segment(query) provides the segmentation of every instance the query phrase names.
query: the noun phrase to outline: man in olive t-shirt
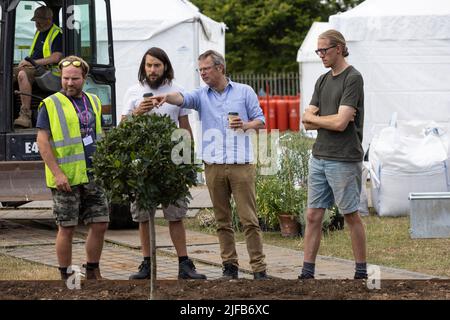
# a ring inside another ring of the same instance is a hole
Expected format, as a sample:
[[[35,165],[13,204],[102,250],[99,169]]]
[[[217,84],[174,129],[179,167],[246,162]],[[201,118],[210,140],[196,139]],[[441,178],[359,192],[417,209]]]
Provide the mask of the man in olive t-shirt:
[[[304,113],[302,122],[306,130],[318,130],[318,135],[312,151],[309,167],[307,222],[305,234],[304,261],[300,279],[314,278],[315,266],[315,261],[320,244],[323,217],[326,209],[336,204],[350,230],[353,252],[356,264],[354,279],[367,279],[365,230],[358,212],[361,187],[361,175],[363,155],[362,142],[364,107],[363,79],[360,73],[346,62],[345,57],[349,55],[345,40],[342,34],[335,30],[329,30],[319,35],[317,53],[322,60],[324,66],[332,69],[317,80],[311,102]]]

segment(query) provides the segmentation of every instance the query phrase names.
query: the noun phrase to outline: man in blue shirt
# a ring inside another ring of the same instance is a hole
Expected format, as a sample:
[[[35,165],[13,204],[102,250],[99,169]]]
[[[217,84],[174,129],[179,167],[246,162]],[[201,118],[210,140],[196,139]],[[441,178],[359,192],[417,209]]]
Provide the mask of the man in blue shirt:
[[[264,128],[265,119],[256,95],[252,88],[247,85],[233,82],[225,76],[225,61],[221,53],[209,50],[199,56],[199,72],[207,86],[186,93],[176,92],[155,96],[154,99],[160,107],[165,102],[185,108],[196,109],[199,113],[202,130],[202,158],[205,164],[206,183],[210,194],[218,227],[217,231],[220,244],[223,267],[223,277],[227,279],[238,279],[238,261],[232,224],[232,215],[230,202],[232,193],[236,204],[238,215],[243,226],[251,265],[255,279],[267,279],[265,259],[262,247],[262,235],[256,213],[255,184],[256,169],[253,163],[253,155],[250,132]],[[233,117],[229,117],[229,113],[234,113]]]
[[[63,56],[62,51],[62,30],[53,23],[53,12],[49,7],[41,6],[35,10],[33,18],[31,20],[35,22],[37,30],[31,46],[29,55],[38,65],[42,65],[48,68],[57,67],[57,64]],[[41,75],[36,73],[36,69],[27,60],[22,60],[14,70],[13,74],[14,80],[18,82],[19,90],[25,95],[21,95],[21,106],[19,116],[14,122],[14,126],[18,127],[29,128],[32,126],[31,121],[31,97],[29,96],[32,92],[32,85],[36,76]]]

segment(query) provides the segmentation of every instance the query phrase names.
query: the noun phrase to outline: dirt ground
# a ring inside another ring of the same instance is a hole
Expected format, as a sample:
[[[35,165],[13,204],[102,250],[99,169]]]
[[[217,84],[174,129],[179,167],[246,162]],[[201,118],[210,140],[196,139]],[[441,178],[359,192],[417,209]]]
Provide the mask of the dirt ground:
[[[273,279],[265,281],[241,280],[226,281],[219,280],[201,281],[177,281],[165,280],[157,281],[156,299],[171,300],[226,300],[230,299],[247,300],[304,300],[331,299],[343,300],[348,299],[355,300],[422,300],[427,299],[450,300],[450,280],[381,280],[379,289],[369,289],[365,280],[287,280]],[[0,300],[147,300],[149,296],[149,281],[108,281],[81,281],[81,289],[69,290],[63,281],[0,281]]]

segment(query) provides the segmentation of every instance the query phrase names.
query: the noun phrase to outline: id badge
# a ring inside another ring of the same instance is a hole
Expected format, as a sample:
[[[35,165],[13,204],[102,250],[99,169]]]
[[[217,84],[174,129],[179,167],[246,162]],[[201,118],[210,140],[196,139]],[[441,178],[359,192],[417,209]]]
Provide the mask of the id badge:
[[[87,137],[83,138],[83,142],[84,146],[87,146],[93,143],[93,141],[92,136],[88,135],[90,136],[85,136]]]

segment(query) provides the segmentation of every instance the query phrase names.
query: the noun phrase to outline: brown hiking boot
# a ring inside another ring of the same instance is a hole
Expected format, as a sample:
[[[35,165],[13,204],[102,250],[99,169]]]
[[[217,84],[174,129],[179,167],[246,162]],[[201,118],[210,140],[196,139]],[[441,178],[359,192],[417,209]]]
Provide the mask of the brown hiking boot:
[[[103,279],[100,272],[100,268],[89,268],[85,265],[82,266],[86,269],[85,278],[87,280],[103,280]]]
[[[31,117],[32,113],[30,109],[31,108],[26,108],[22,106],[20,110],[19,116],[14,122],[14,126],[16,126],[26,128],[31,128],[32,126]]]

